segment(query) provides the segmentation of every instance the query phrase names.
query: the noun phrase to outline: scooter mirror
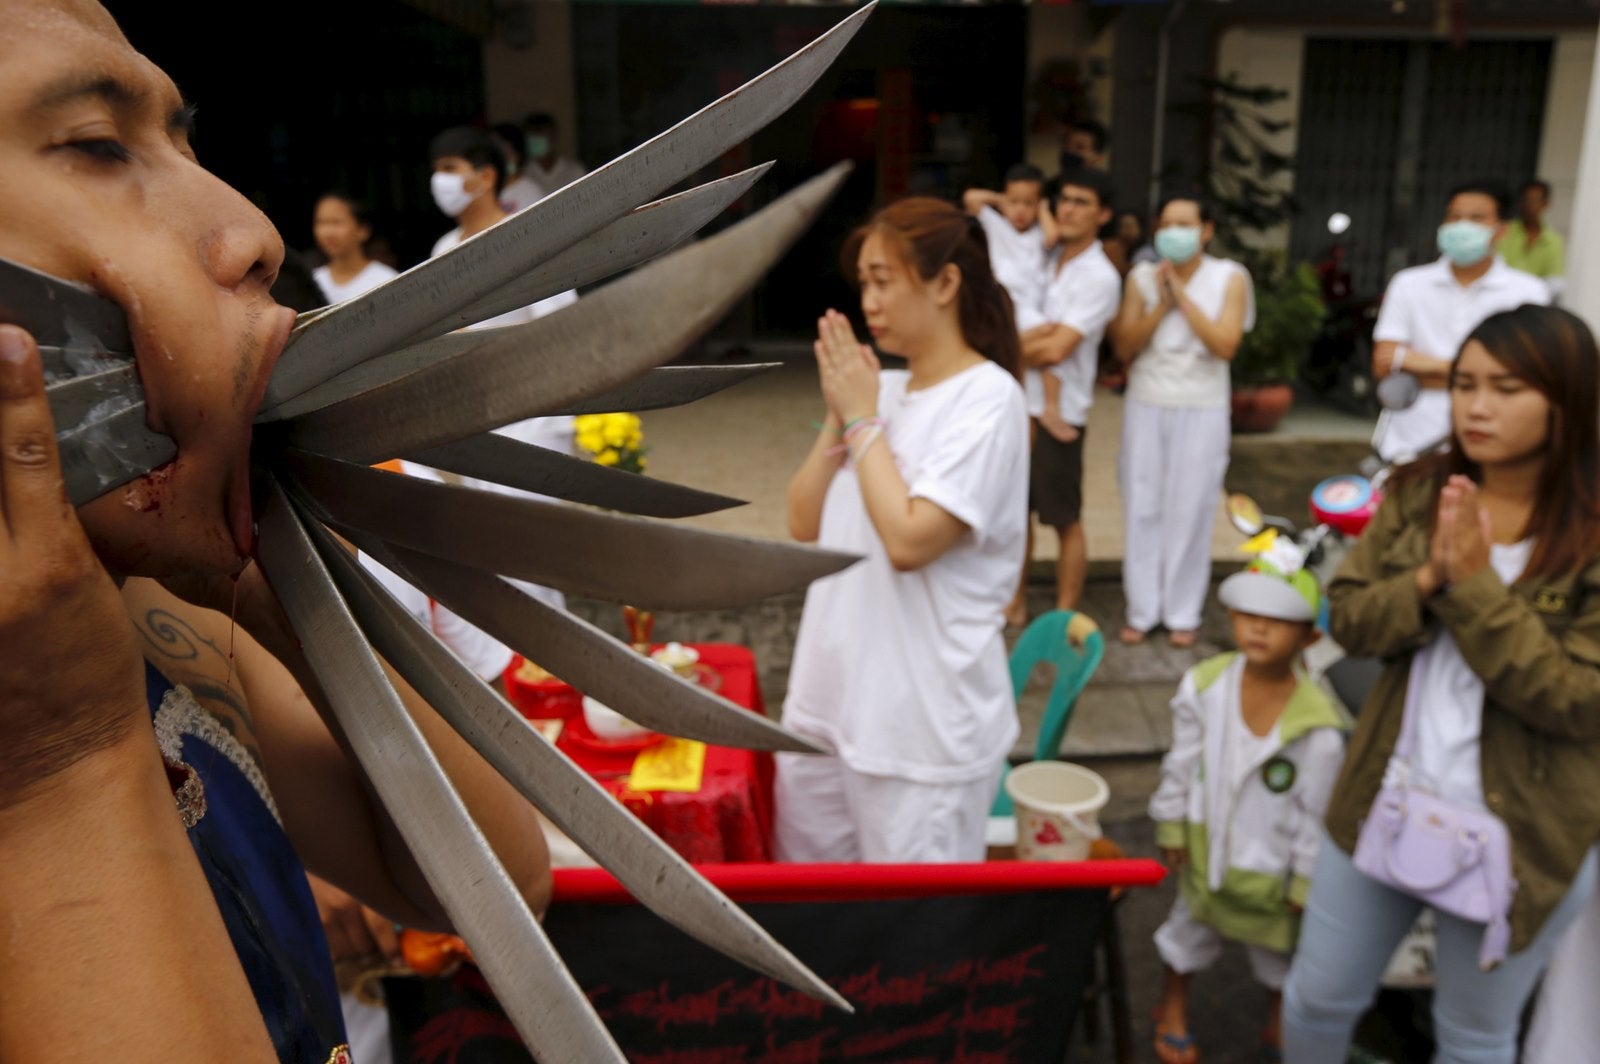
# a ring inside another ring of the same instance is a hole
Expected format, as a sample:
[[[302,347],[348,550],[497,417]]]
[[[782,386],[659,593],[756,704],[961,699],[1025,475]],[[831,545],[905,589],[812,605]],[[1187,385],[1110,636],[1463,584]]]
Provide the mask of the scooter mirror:
[[[1226,500],[1226,508],[1229,519],[1234,528],[1243,534],[1252,537],[1262,532],[1266,526],[1262,511],[1258,503],[1251,497],[1242,493],[1230,493]]]
[[[1400,371],[1389,375],[1377,383],[1376,394],[1380,404],[1385,410],[1398,411],[1408,409],[1416,402],[1421,390],[1418,379],[1410,373]]]
[[[1336,212],[1329,217],[1327,224],[1328,232],[1335,236],[1341,235],[1347,231],[1352,223],[1350,216],[1343,212]]]

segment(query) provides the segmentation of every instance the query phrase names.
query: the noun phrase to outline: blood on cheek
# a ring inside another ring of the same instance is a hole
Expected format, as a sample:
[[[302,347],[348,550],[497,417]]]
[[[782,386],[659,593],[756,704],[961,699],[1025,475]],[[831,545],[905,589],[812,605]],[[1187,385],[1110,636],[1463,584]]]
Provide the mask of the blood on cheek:
[[[123,506],[140,513],[152,513],[160,510],[176,464],[175,460],[124,486],[122,496]]]

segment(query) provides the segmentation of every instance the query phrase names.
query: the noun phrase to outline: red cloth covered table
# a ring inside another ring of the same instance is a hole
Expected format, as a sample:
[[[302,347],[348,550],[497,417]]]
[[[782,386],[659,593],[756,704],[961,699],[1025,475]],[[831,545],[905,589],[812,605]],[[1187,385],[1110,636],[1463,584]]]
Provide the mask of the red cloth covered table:
[[[626,786],[635,753],[611,753],[583,740],[589,736],[580,716],[568,722],[556,746],[594,777],[686,859],[693,863],[738,863],[770,860],[772,763],[770,755],[711,745],[707,747],[701,790],[694,792],[635,792]],[[720,694],[737,704],[760,714],[765,711],[753,654],[747,647],[729,644],[688,644],[700,653],[700,662],[720,678]]]

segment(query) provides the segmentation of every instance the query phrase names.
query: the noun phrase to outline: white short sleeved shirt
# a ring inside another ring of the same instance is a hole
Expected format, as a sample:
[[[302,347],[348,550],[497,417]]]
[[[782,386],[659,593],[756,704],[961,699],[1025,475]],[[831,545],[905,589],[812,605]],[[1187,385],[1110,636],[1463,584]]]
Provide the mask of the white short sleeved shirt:
[[[1016,588],[1025,546],[1029,432],[1023,396],[1015,378],[986,361],[926,389],[907,393],[907,371],[882,372],[878,411],[887,423],[885,437],[913,498],[925,498],[969,526],[954,546],[928,565],[908,573],[895,570],[865,508],[855,471],[848,463],[837,472],[824,499],[819,545],[864,556],[862,562],[810,586],[798,634],[784,715],[784,726],[826,742],[856,772],[935,784],[971,781],[993,771],[1019,735],[1003,633],[1003,613]]]
[[[977,218],[985,233],[992,270],[996,278],[1010,295],[1019,333],[1044,322],[1043,304],[1047,278],[1047,259],[1044,232],[1038,224],[1021,233],[994,207],[985,205],[979,212]]]
[[[1428,356],[1454,361],[1468,335],[1488,316],[1529,303],[1545,305],[1550,302],[1549,288],[1542,280],[1506,265],[1498,256],[1485,275],[1466,287],[1457,282],[1448,259],[1442,257],[1435,262],[1399,271],[1388,284],[1374,332],[1374,342],[1397,342]],[[1402,411],[1386,411],[1380,418],[1372,443],[1386,461],[1417,453],[1441,441],[1450,432],[1450,399],[1446,389],[1424,389],[1411,407]]]
[[[1222,408],[1229,406],[1231,392],[1229,363],[1210,353],[1181,311],[1174,307],[1160,320],[1148,343],[1129,366],[1127,396],[1155,406]],[[1246,295],[1244,331],[1248,332],[1256,322],[1253,286],[1247,269],[1234,261],[1203,255],[1201,263],[1184,287],[1190,300],[1206,315],[1214,320],[1224,308],[1228,288],[1234,276],[1242,276]],[[1129,271],[1128,282],[1139,290],[1147,309],[1158,304],[1157,264],[1141,263]]]
[[[383,263],[372,260],[350,280],[341,284],[333,279],[330,267],[325,265],[313,270],[313,278],[330,304],[340,303],[365,293],[397,275],[397,270]]]
[[[1100,347],[1105,331],[1120,307],[1122,280],[1099,241],[1060,265],[1045,290],[1044,315],[1047,321],[1065,325],[1081,335],[1081,341],[1067,359],[1050,367],[1025,370],[1024,384],[1029,416],[1037,417],[1044,411],[1043,373],[1050,373],[1062,382],[1058,412],[1065,422],[1083,428],[1092,400]]]

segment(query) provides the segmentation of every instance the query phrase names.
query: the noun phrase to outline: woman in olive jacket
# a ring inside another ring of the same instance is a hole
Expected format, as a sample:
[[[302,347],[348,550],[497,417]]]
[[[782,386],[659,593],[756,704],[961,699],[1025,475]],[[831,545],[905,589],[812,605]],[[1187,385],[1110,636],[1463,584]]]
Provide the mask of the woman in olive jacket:
[[[1600,360],[1593,337],[1578,317],[1554,308],[1526,306],[1488,318],[1465,342],[1450,374],[1453,434],[1448,451],[1402,470],[1377,515],[1330,585],[1331,634],[1350,654],[1383,658],[1388,665],[1363,710],[1325,819],[1331,844],[1322,848],[1285,997],[1285,1059],[1295,1064],[1344,1061],[1354,1023],[1373,997],[1387,960],[1423,903],[1364,875],[1350,863],[1361,825],[1390,770],[1409,683],[1419,684],[1409,782],[1455,804],[1495,814],[1509,829],[1512,854],[1511,954],[1491,972],[1480,971],[1476,960],[1485,925],[1438,913],[1437,983],[1433,1005],[1439,1062],[1513,1062],[1518,1018],[1559,934],[1587,900],[1596,880],[1591,848],[1600,834],[1600,583]]]

